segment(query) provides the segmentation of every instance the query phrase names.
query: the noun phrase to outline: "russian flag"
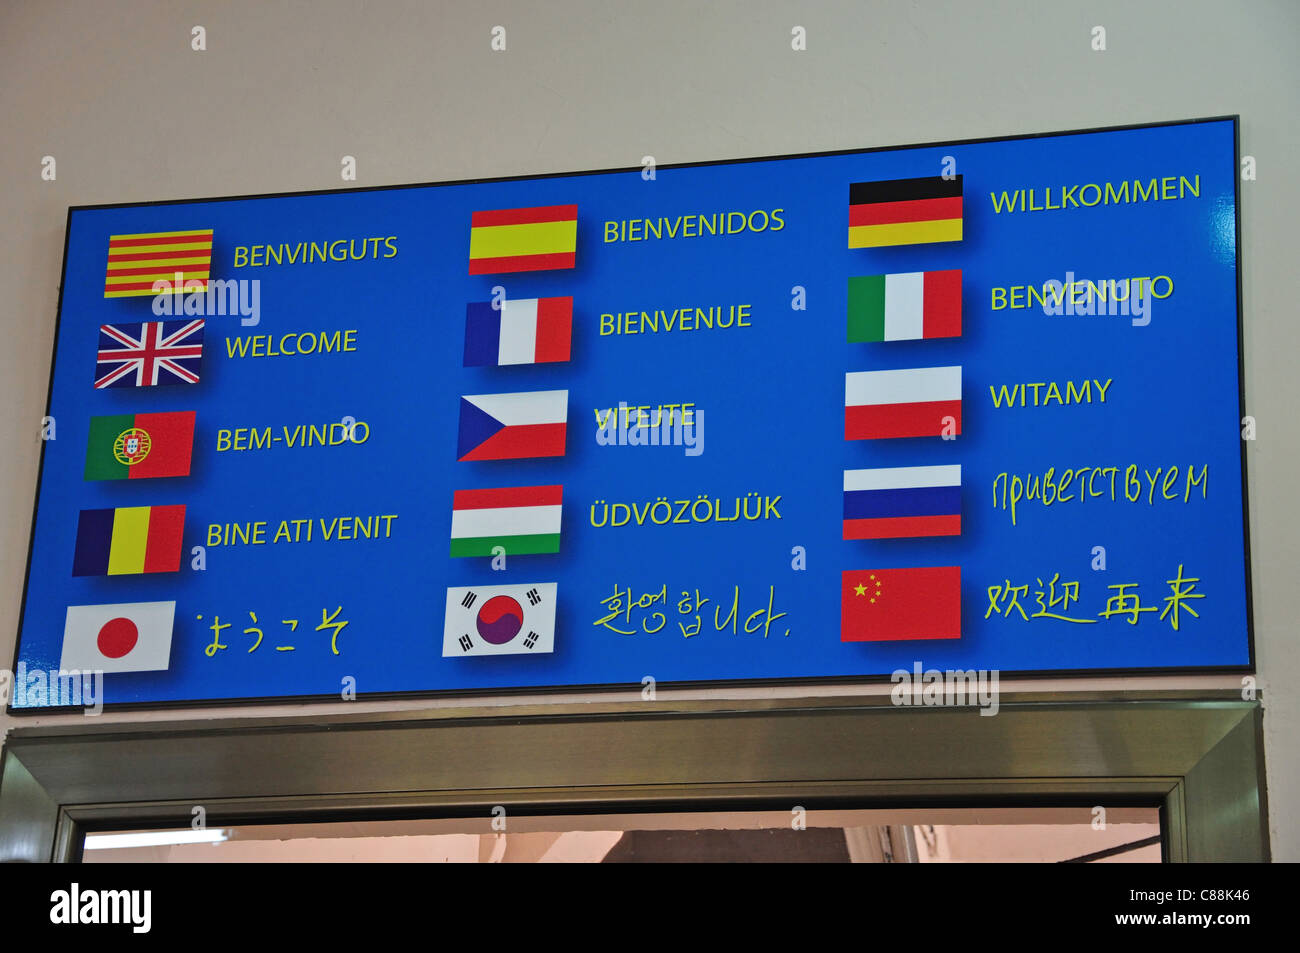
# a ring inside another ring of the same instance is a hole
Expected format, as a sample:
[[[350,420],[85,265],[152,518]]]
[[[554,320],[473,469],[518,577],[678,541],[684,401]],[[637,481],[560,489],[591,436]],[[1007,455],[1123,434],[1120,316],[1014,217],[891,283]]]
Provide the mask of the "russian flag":
[[[845,440],[907,437],[957,435],[961,434],[961,366],[951,366],[847,373],[845,395]]]
[[[568,394],[568,390],[461,396],[457,458],[461,461],[493,460],[561,456],[565,455]]]
[[[844,470],[843,539],[872,539],[956,535],[961,533],[960,501],[961,465]]]
[[[496,304],[492,302],[474,302],[467,305],[464,358],[463,366],[501,366],[559,362],[567,362],[570,358],[572,310],[573,297],[550,297],[527,299],[507,299]]]

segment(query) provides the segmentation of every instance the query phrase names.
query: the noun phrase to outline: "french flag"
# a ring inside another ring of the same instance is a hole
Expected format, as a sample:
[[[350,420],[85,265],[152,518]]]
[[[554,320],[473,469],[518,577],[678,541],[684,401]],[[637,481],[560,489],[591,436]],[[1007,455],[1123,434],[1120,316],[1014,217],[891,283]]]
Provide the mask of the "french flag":
[[[461,461],[494,460],[564,456],[566,443],[568,390],[461,396],[457,458]]]
[[[960,501],[961,487],[961,465],[844,470],[843,539],[872,539],[961,535]]]
[[[501,366],[561,362],[570,360],[573,297],[549,297],[528,299],[508,299],[498,302],[474,302],[467,305],[464,358],[463,366]]]

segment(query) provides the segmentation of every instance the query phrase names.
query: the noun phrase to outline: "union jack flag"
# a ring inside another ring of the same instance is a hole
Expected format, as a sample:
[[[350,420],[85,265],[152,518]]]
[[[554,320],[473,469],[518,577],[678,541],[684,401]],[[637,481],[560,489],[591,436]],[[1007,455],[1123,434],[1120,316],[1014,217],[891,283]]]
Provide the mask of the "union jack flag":
[[[138,325],[102,325],[100,329],[95,388],[156,386],[198,382],[203,348],[203,319],[187,321],[148,322]]]

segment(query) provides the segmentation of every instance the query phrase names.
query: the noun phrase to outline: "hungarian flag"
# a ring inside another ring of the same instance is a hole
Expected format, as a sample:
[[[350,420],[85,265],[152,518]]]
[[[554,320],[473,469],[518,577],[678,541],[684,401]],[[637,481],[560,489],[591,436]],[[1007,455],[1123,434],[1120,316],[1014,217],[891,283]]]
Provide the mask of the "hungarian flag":
[[[557,584],[552,582],[495,586],[447,588],[442,657],[535,654],[545,654],[554,652],[555,616]]]
[[[175,572],[180,568],[185,506],[181,505],[122,507],[111,509],[81,510],[78,523],[73,570],[73,576],[120,575],[148,573]]]
[[[552,206],[485,211],[477,211],[472,214],[470,235],[469,274],[491,274],[575,268],[576,257],[577,205]]]
[[[961,434],[961,366],[951,366],[847,373],[845,397],[845,440],[907,437],[957,435]]]
[[[946,270],[849,277],[848,282],[848,339],[849,343],[956,337],[961,337],[961,270]]]
[[[470,303],[467,307],[464,358],[464,366],[500,366],[560,362],[569,362],[573,300],[571,296],[527,299],[507,299],[496,304],[489,302]]]
[[[176,602],[157,602],[71,606],[67,609],[60,665],[62,671],[101,671],[108,673],[168,670]]]
[[[188,476],[190,472],[195,416],[195,411],[147,413],[91,417],[84,475],[84,480],[114,480]]]
[[[566,443],[568,390],[465,396],[461,397],[457,457],[461,461],[471,461],[564,456]]]
[[[962,175],[947,179],[941,176],[857,183],[850,185],[848,248],[860,248],[960,241],[963,236]]]
[[[961,637],[961,571],[959,566],[842,571],[841,592],[841,641],[848,642],[935,639],[956,639]]]
[[[869,539],[961,535],[961,470],[960,465],[910,467],[844,470],[843,539]]]
[[[454,491],[450,547],[451,557],[492,556],[494,548],[501,547],[508,556],[559,552],[563,485],[461,490]]]
[[[167,281],[171,293],[184,292],[186,282],[196,282],[205,289],[209,278],[214,230],[210,229],[113,235],[109,241],[104,297],[151,296],[158,293],[154,288],[154,281]]]

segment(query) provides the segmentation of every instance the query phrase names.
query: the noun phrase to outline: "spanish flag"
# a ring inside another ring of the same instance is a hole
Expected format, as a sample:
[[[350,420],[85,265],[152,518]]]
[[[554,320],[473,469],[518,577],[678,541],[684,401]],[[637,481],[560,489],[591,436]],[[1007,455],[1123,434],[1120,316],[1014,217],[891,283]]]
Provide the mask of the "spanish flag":
[[[850,189],[848,248],[860,248],[957,241],[963,238],[962,175],[947,179],[940,176],[851,184]]]
[[[173,293],[180,293],[195,288],[184,289],[185,282],[197,282],[205,290],[209,276],[214,231],[210,229],[115,235],[110,236],[104,294],[104,298],[155,295],[154,285],[156,281],[167,281]]]
[[[473,212],[471,223],[469,262],[469,274],[490,274],[575,268],[576,258],[577,205],[572,205],[550,206]]]

